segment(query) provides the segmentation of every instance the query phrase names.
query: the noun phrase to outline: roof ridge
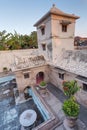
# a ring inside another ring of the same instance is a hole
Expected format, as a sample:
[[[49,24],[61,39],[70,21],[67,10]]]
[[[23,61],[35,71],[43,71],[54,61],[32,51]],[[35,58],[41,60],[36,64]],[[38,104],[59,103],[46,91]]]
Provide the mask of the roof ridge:
[[[71,18],[76,19],[80,18],[79,17],[73,14],[64,13],[64,12],[59,9],[54,5],[53,6],[41,19],[34,24],[34,26],[36,26],[49,16],[52,14],[62,16]]]
[[[53,6],[50,10],[51,14],[53,12],[58,12],[62,14],[66,14],[54,5]]]

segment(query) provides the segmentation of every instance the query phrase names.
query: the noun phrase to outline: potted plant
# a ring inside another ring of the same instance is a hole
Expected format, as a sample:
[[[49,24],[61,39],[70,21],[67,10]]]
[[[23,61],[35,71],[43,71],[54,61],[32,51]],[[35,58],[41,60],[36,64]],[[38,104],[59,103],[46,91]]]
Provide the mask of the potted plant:
[[[47,83],[45,81],[41,81],[39,85],[41,89],[42,88],[43,89],[47,87]]]
[[[70,98],[70,97],[74,96],[74,95],[79,89],[79,87],[76,80],[71,80],[73,81],[63,81],[63,86],[64,94]]]
[[[77,81],[73,80],[71,81],[63,81],[63,90],[65,95],[69,97],[68,98],[66,101],[64,101],[62,108],[66,116],[66,119],[64,121],[64,125],[66,128],[66,124],[68,127],[74,127],[76,123],[77,118],[79,113],[80,107],[75,98],[74,95],[79,89],[79,86],[77,85]]]
[[[79,104],[72,98],[69,99],[65,101],[64,102],[62,108],[64,112],[65,116],[66,114],[66,119],[65,120],[67,123],[68,127],[72,128],[73,127],[76,125],[76,121],[78,117],[80,108]]]

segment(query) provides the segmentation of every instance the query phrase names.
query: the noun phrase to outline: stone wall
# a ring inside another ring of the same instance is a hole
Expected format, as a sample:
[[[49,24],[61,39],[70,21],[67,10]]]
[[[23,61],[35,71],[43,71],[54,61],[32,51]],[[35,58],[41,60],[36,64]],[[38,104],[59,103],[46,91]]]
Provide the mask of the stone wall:
[[[61,70],[61,69],[58,68],[57,70],[57,67],[53,66],[50,66],[49,69],[49,79],[51,83],[58,87],[62,90],[63,90],[62,86],[63,88],[62,83],[65,79],[65,81],[70,80],[74,80],[76,76],[75,74],[69,72],[62,70],[62,73],[64,71],[64,79],[59,78],[59,74]]]
[[[34,67],[30,69],[26,69],[15,72],[16,80],[18,88],[20,92],[24,92],[23,91],[26,86],[32,86],[30,87],[35,86],[36,82],[36,76],[39,72],[43,72],[44,74],[44,81],[49,82],[48,70],[48,66],[44,65],[45,66]],[[24,73],[29,73],[29,78],[24,78]]]
[[[52,32],[51,27],[51,19],[49,16],[47,19],[40,23],[41,24],[37,26],[37,30],[38,42],[38,46],[40,53],[43,53],[44,57],[45,57],[49,60],[52,60],[52,48],[51,50],[52,46],[51,48],[52,44],[52,41],[51,36]],[[43,35],[42,36],[41,30],[41,26],[44,25],[45,30],[45,34]],[[42,44],[45,44],[46,48],[46,50],[43,50]]]
[[[50,66],[49,69],[49,78],[51,83],[55,85],[55,86],[60,88],[61,90],[62,88],[62,81],[63,80],[59,79],[58,72],[59,71],[53,68],[55,67]]]
[[[67,72],[72,72],[72,73],[86,77],[87,77],[87,51],[81,51],[83,50],[79,51],[74,51],[76,50],[71,51],[70,49],[70,51],[66,50],[68,51],[63,50],[60,55],[56,57],[55,61],[55,65],[63,69],[69,71]]]
[[[14,69],[15,64],[16,64],[20,61],[21,63],[21,60],[25,59],[28,60],[26,59],[30,57],[34,56],[32,57],[39,55],[39,53],[38,49],[27,49],[23,50],[19,50],[5,51],[0,51],[0,72],[2,72],[4,67],[7,67],[9,71],[9,69]],[[25,62],[27,62],[26,60]]]
[[[87,97],[86,99],[87,95],[87,91],[85,91],[83,90],[83,86],[82,82],[81,82],[76,79],[77,75],[73,73],[66,71],[65,71],[64,75],[64,79],[60,79],[62,78],[59,78],[60,69],[58,67],[58,69],[54,67],[56,66],[50,66],[49,69],[49,81],[57,87],[61,89],[63,92],[63,85],[62,87],[63,80],[65,81],[76,80],[77,80],[78,85],[80,88],[80,89],[75,96],[76,96],[76,97],[78,101],[79,102],[85,106],[87,107]]]

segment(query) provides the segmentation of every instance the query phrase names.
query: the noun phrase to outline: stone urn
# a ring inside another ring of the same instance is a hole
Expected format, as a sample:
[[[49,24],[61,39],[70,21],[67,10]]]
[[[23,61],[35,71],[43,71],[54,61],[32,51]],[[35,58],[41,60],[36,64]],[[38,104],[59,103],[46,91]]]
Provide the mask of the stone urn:
[[[45,96],[47,92],[46,90],[47,84],[45,81],[41,81],[41,83],[39,85],[41,94]]]
[[[66,118],[65,119],[63,124],[64,124],[64,127],[66,128],[66,130],[73,130],[73,129],[70,128],[75,128],[76,125],[76,120],[77,120],[79,114],[80,107],[79,104],[73,98],[71,98],[64,101],[62,108],[63,109]],[[74,130],[76,130],[74,129]]]
[[[42,89],[46,89],[47,85],[45,81],[41,81],[39,85],[40,88]]]
[[[68,129],[68,126],[70,128],[74,128],[76,125],[77,117],[68,117],[68,115],[65,119],[63,125],[64,123],[64,127]]]

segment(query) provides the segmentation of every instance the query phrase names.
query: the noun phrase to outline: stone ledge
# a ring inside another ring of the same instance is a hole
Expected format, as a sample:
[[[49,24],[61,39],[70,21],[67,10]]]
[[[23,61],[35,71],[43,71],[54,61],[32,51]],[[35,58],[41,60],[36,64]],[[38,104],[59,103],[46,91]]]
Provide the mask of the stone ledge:
[[[38,92],[40,91],[33,88],[35,87],[32,87],[33,90],[36,96],[38,96],[41,102],[44,106],[50,115],[50,119],[49,119],[38,126],[35,128],[31,130],[38,130],[36,129],[41,130],[48,130],[53,129],[51,128],[60,122],[60,121],[56,115],[52,110],[51,108],[50,110],[50,108],[46,101],[45,102],[45,97],[41,96],[42,95]],[[46,97],[48,96],[47,94]]]

